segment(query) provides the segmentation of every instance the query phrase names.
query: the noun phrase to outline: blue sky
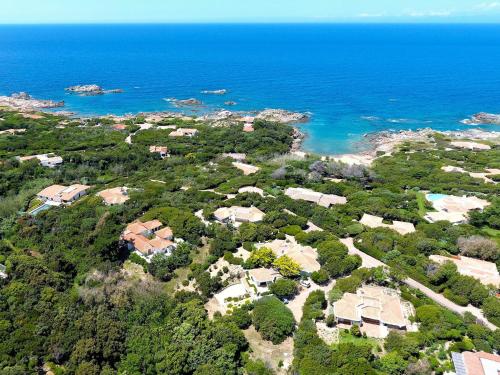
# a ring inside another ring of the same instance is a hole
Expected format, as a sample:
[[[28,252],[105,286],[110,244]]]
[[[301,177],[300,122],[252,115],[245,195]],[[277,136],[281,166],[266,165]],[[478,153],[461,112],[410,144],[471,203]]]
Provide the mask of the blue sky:
[[[90,23],[117,22],[212,22],[500,22],[500,0],[313,0],[0,0],[0,23]]]

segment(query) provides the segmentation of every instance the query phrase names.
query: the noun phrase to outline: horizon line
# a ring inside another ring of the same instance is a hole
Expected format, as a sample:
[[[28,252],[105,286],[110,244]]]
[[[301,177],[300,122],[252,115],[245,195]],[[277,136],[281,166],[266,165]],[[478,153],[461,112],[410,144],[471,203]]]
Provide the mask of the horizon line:
[[[64,22],[0,22],[0,26],[53,26],[106,25],[333,25],[337,24],[342,25],[500,25],[500,20],[496,21],[475,21],[453,20],[445,21],[441,19],[435,21],[427,19],[425,20],[407,20],[403,21],[379,20],[372,20],[370,21],[366,20],[345,20],[319,21],[315,20],[293,21],[150,21],[100,21],[96,22],[92,21]]]

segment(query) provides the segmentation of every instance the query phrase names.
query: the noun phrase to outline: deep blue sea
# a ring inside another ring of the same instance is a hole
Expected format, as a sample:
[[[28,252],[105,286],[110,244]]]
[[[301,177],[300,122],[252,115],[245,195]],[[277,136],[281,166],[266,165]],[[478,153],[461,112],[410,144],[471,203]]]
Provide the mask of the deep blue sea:
[[[480,111],[500,113],[500,25],[305,25],[95,25],[55,26],[0,26],[0,95],[23,90],[39,98],[67,101],[67,110],[88,114],[119,114],[142,111],[174,110],[164,98],[198,98],[206,104],[202,111],[224,108],[224,101],[238,102],[231,110],[254,110],[266,108],[281,108],[312,113],[312,122],[301,127],[309,134],[304,148],[321,153],[340,153],[354,151],[363,134],[386,129],[415,129],[429,126],[438,129],[460,129],[469,128],[458,121]],[[72,85],[96,83],[108,89],[123,88],[125,93],[95,97],[82,97],[66,94],[64,88]],[[201,95],[200,90],[228,89],[229,93],[224,96]],[[494,126],[481,128],[493,130]]]

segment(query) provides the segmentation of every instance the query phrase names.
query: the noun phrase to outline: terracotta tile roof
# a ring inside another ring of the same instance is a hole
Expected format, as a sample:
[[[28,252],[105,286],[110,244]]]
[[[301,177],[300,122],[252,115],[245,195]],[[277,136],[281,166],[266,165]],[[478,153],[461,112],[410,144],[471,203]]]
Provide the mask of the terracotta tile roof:
[[[461,353],[452,353],[452,357],[457,375],[498,375],[500,372],[500,356],[484,352],[465,352]]]
[[[166,227],[164,228],[159,230],[155,232],[155,235],[161,238],[166,239],[171,239],[173,236],[173,232],[171,228],[170,227]]]
[[[48,187],[47,187],[38,193],[39,197],[40,196],[46,197],[50,199],[55,199],[66,187],[61,185],[52,185]]]
[[[144,226],[150,230],[154,230],[161,227],[163,225],[162,222],[156,219],[154,220],[148,221],[143,223]]]
[[[111,205],[118,204],[122,204],[126,202],[129,198],[126,187],[118,187],[110,189],[104,190],[96,194],[99,196],[103,199],[106,204]]]

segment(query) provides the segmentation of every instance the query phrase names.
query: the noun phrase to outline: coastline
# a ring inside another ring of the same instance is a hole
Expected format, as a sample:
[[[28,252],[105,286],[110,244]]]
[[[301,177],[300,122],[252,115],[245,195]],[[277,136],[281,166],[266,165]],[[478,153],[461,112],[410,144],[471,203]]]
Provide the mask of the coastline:
[[[168,111],[140,112],[121,115],[112,114],[98,115],[94,117],[111,119],[116,122],[121,122],[141,116],[145,118],[145,122],[158,122],[164,119],[175,118],[190,121],[208,122],[213,126],[232,126],[240,124],[251,125],[254,121],[259,119],[289,125],[293,128],[293,141],[289,153],[302,158],[310,154],[319,154],[315,151],[304,148],[304,141],[309,135],[307,131],[296,125],[300,123],[307,124],[311,119],[312,114],[279,109],[266,108],[262,110],[234,111],[223,109],[205,113],[200,115],[187,114],[182,111]],[[324,160],[329,159],[343,162],[347,164],[359,164],[369,166],[379,157],[389,155],[404,142],[434,142],[433,134],[441,134],[446,137],[484,141],[500,138],[500,131],[486,131],[475,128],[458,131],[443,131],[427,127],[422,129],[410,130],[382,130],[364,134],[358,144],[364,150],[356,152],[324,155],[320,157]],[[65,103],[42,99],[35,99],[23,91],[9,96],[0,96],[0,107],[5,107],[18,112],[29,118],[39,113],[45,113],[63,117],[83,120],[94,116],[84,116],[74,112],[64,110]],[[471,117],[472,119],[485,118],[492,118],[496,121],[500,116],[482,113]],[[477,121],[463,122],[462,123],[470,125],[477,125]]]

